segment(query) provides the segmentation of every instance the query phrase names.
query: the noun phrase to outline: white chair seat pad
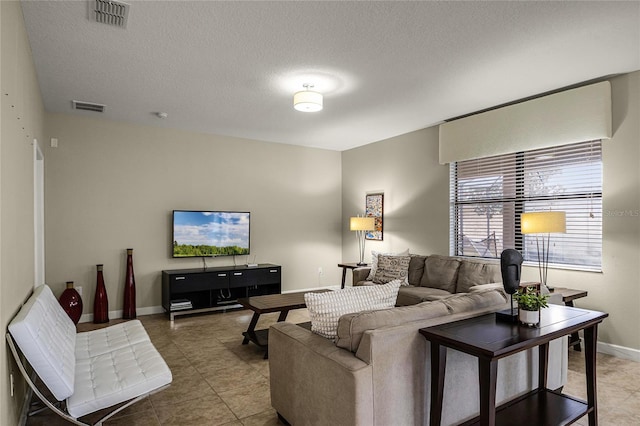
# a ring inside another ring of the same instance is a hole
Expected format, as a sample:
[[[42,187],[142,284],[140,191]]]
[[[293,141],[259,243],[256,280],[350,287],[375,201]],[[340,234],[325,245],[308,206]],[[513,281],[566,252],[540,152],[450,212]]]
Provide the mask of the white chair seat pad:
[[[127,347],[133,344],[148,341],[150,340],[148,334],[139,320],[134,320],[116,324],[109,327],[76,334],[75,352],[75,356],[77,360],[89,358],[101,355],[119,349]]]
[[[70,415],[77,418],[101,409],[109,407],[147,393],[172,382],[172,373],[161,356],[150,341],[146,341],[89,358],[78,359],[76,364],[74,393],[67,399],[67,409]]]

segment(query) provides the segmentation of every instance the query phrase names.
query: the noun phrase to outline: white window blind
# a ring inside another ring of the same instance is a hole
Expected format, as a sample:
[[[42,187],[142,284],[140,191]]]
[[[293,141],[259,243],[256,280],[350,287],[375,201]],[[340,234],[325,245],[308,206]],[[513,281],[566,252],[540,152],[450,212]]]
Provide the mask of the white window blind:
[[[454,255],[475,257],[498,258],[503,249],[514,248],[522,253],[525,261],[537,262],[536,236],[520,234],[520,215],[524,212],[547,211],[566,211],[566,234],[550,234],[549,264],[588,270],[601,270],[602,248],[602,161],[601,140],[587,142],[451,163],[450,174],[450,201],[451,251]]]

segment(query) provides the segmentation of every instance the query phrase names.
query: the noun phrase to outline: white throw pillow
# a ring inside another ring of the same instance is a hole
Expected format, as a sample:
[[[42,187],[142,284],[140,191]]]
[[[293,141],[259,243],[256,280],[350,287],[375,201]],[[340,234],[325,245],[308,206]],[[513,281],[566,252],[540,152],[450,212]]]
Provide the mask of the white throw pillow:
[[[371,267],[370,272],[367,278],[367,281],[373,281],[377,268],[379,257],[381,255],[400,256],[404,256],[409,255],[409,249],[403,250],[405,251],[394,253],[389,252],[385,253],[376,251],[372,251]]]
[[[372,310],[384,309],[394,307],[396,302],[398,291],[402,281],[396,280],[383,285],[354,287],[321,293],[305,293],[304,298],[311,320],[312,332],[335,341],[337,337],[338,320],[343,314]]]

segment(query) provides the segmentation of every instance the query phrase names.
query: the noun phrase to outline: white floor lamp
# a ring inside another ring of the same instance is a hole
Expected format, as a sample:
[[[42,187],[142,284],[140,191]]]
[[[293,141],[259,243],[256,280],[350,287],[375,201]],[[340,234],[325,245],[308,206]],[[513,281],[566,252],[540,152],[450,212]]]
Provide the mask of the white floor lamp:
[[[540,292],[548,295],[549,291],[547,284],[547,273],[548,269],[550,233],[566,233],[566,213],[563,211],[546,211],[542,212],[521,213],[521,234],[535,234],[538,254],[538,263],[540,278]],[[540,239],[542,242],[542,250],[540,247]],[[545,242],[544,234],[546,234],[546,245]]]
[[[356,236],[358,241],[359,251],[359,262],[356,264],[359,266],[367,265],[364,261],[365,243],[365,237],[367,231],[371,231],[375,229],[375,219],[372,217],[350,217],[350,230],[356,232]]]

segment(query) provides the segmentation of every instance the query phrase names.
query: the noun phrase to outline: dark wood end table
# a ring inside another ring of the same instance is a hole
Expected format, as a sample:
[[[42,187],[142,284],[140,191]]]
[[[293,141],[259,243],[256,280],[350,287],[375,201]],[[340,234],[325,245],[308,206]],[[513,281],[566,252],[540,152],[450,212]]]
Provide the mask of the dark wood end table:
[[[346,275],[347,269],[348,269],[352,270],[357,268],[369,266],[368,264],[362,264],[360,265],[356,263],[340,263],[337,265],[343,269],[342,274],[341,289],[344,289],[345,285]]]
[[[564,287],[555,287],[551,294],[561,294],[563,302],[565,306],[574,307],[574,303],[573,301],[580,298],[587,297],[588,292],[584,290],[566,288]],[[578,332],[575,332],[570,335],[569,344],[575,351],[581,351],[581,341]]]
[[[552,305],[542,311],[540,328],[526,327],[511,323],[495,321],[495,313],[421,329],[420,333],[431,343],[431,396],[430,425],[437,426],[441,422],[447,347],[478,357],[480,394],[480,416],[464,424],[475,424],[492,426],[496,424],[531,424],[560,425],[569,424],[588,413],[590,426],[597,426],[596,375],[596,352],[597,326],[609,315],[605,313],[562,306]],[[546,388],[547,381],[548,351],[549,341],[584,329],[587,401],[582,401]],[[538,346],[539,356],[538,388],[497,408],[495,404],[496,400],[497,368],[499,359]]]
[[[245,345],[250,341],[265,349],[264,359],[268,359],[268,329],[259,330],[255,330],[260,315],[266,313],[279,312],[278,322],[285,321],[290,310],[305,308],[304,294],[309,292],[297,292],[292,293],[265,295],[251,297],[238,299],[238,303],[254,312],[250,323],[246,331],[242,333],[244,337],[242,344]],[[310,323],[298,324],[304,327],[310,328]],[[329,290],[319,290],[313,292],[323,292]]]

